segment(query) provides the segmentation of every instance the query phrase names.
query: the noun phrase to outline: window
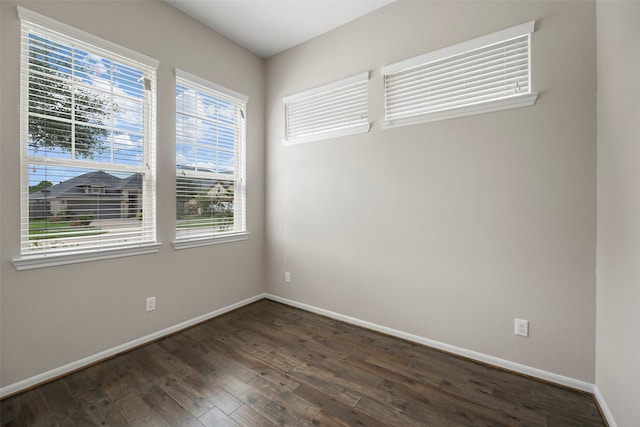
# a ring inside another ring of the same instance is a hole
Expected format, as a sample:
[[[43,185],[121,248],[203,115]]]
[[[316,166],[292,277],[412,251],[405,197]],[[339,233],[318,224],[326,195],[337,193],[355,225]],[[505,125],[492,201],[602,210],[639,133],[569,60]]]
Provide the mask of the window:
[[[21,62],[21,256],[13,262],[20,269],[156,251],[155,174],[155,75],[158,63],[154,60],[19,7],[18,11],[22,21]]]
[[[189,74],[176,69],[176,239],[174,245],[175,249],[246,239],[245,176],[245,150],[246,96]]]
[[[370,126],[368,119],[368,83],[369,73],[365,72],[336,82],[290,96],[285,97],[283,101],[285,105],[286,135],[285,144],[306,142],[359,133],[369,132]]]
[[[517,26],[394,64],[382,68],[385,88],[385,127],[412,124],[531,105],[535,102],[537,95],[531,91],[530,35],[534,30],[534,21]]]

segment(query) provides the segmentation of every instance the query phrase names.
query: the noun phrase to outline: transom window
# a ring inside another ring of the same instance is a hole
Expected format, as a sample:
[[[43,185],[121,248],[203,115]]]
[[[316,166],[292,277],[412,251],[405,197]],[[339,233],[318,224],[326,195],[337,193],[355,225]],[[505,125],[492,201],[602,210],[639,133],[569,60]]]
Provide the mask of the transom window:
[[[370,124],[368,120],[368,88],[369,72],[364,72],[359,74],[308,90],[288,96],[283,99],[285,107],[285,144],[291,144],[308,142],[360,133],[369,132]]]
[[[535,22],[531,22],[513,27],[400,62],[383,67],[382,71],[385,88],[385,122],[382,127],[389,127],[444,119],[530,105],[535,102],[537,94],[531,90],[530,38]]]

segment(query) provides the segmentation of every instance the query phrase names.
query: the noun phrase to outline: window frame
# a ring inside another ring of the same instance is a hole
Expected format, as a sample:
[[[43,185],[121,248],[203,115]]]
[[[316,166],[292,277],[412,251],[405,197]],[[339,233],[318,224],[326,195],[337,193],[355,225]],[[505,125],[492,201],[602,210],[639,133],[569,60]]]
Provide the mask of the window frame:
[[[371,125],[368,112],[369,100],[368,90],[370,73],[366,71],[324,85],[283,97],[285,120],[285,137],[283,141],[283,145],[292,145],[369,132]],[[313,115],[313,119],[308,120],[309,126],[305,133],[298,135],[292,135],[290,130],[294,127],[300,128],[300,124],[292,124],[292,120],[298,119],[292,115],[292,107],[304,108],[306,117]],[[343,116],[335,113],[339,111],[345,111],[353,117]],[[334,123],[326,125],[327,121],[334,119]],[[359,119],[352,116],[361,115]],[[339,118],[342,122],[336,123]]]
[[[20,180],[20,222],[20,254],[11,260],[17,270],[24,270],[136,255],[154,253],[159,251],[160,244],[157,240],[156,207],[156,160],[155,156],[156,134],[156,73],[159,65],[159,61],[17,5],[18,16],[21,21],[21,35],[20,106],[20,163],[21,167]],[[124,244],[108,244],[103,247],[94,246],[74,249],[45,251],[28,250],[29,232],[29,176],[27,169],[30,164],[59,166],[63,168],[95,170],[106,165],[105,170],[132,173],[134,168],[113,162],[102,162],[91,160],[43,158],[29,155],[29,80],[30,66],[23,56],[29,48],[24,46],[25,34],[36,34],[38,28],[51,35],[51,39],[57,42],[65,41],[77,43],[72,46],[107,59],[122,62],[144,73],[146,80],[142,106],[143,110],[141,124],[143,134],[142,138],[143,164],[137,169],[144,169],[143,192],[144,207],[153,211],[148,220],[142,225],[138,240]]]
[[[232,102],[238,113],[234,117],[242,122],[234,131],[234,230],[217,232],[211,230],[194,234],[184,233],[181,237],[177,224],[177,210],[176,215],[175,239],[172,246],[177,250],[247,240],[250,234],[247,228],[246,171],[246,132],[248,96],[177,68],[175,72],[176,89],[179,85],[226,102]],[[184,169],[178,169],[176,164],[175,172],[176,194],[176,204],[179,191],[177,181],[180,175],[184,176]],[[178,154],[179,137],[176,125],[176,157]],[[179,115],[177,95],[175,101],[176,113],[176,122]],[[202,175],[196,179],[217,179],[213,176]],[[199,143],[195,142],[196,148]],[[203,160],[199,157],[197,161]]]
[[[537,98],[537,92],[532,92],[531,78],[532,72],[531,49],[531,35],[535,29],[535,21],[528,22],[473,39],[382,67],[381,72],[384,84],[384,99],[385,119],[381,124],[381,128],[387,128],[435,121],[520,107],[533,105]],[[524,36],[527,36],[527,66],[528,80],[526,92],[473,103],[396,117],[389,118],[389,97],[388,78],[416,68],[426,66],[455,56],[467,54],[474,51]]]

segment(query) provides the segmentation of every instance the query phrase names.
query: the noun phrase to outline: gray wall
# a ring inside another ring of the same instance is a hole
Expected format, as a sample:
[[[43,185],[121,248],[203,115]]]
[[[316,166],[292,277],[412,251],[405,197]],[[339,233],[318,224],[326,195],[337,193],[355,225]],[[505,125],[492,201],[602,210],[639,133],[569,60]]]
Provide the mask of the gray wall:
[[[263,291],[264,209],[264,77],[264,61],[258,57],[203,26],[161,1],[21,2],[1,0],[2,71],[1,76],[1,201],[2,205],[0,266],[1,292],[1,385],[5,386],[207,313],[259,294]],[[158,217],[159,239],[163,244],[158,254],[139,256],[19,272],[11,264],[10,259],[19,254],[19,107],[19,68],[20,23],[17,17],[16,4],[152,57],[161,61],[158,76]],[[191,73],[243,93],[249,96],[247,138],[248,226],[251,236],[248,241],[176,251],[171,246],[175,224],[175,114],[174,70],[176,66]],[[145,297],[157,296],[157,311],[147,314],[144,310]]]
[[[0,386],[5,386],[259,294],[264,291],[403,331],[597,384],[620,425],[632,425],[640,416],[633,398],[640,393],[640,338],[633,328],[640,323],[639,296],[640,209],[637,113],[640,98],[638,40],[639,3],[598,2],[598,113],[596,121],[596,7],[593,2],[400,2],[282,54],[265,62],[161,2],[18,2],[0,1],[1,42],[0,102]],[[9,262],[19,252],[18,135],[19,24],[16,3],[160,60],[158,105],[159,179],[159,238],[164,244],[158,254],[19,272]],[[173,70],[175,66],[249,95],[248,170],[249,241],[180,251],[172,250],[174,208]],[[541,93],[533,107],[388,130],[378,128],[383,117],[380,66],[533,19],[537,20],[533,41],[533,88]],[[283,148],[283,96],[365,70],[372,70],[370,114],[375,123],[369,134]],[[531,321],[531,338],[513,336],[513,318],[517,316]],[[596,122],[598,166],[597,325],[596,320]],[[158,311],[144,314],[144,297],[158,297]],[[284,271],[291,271],[293,284],[284,284]]]
[[[640,108],[640,25],[640,2],[606,2],[597,3],[598,32],[597,39],[598,63],[598,163],[597,332],[596,381],[619,426],[635,426],[640,422],[640,407],[637,400],[640,395],[640,276],[640,195],[639,191],[640,173],[640,124],[637,119]]]
[[[266,134],[268,292],[370,322],[588,382],[595,380],[596,106],[595,2],[540,2],[398,2],[318,38],[267,60]],[[383,131],[379,126],[383,118],[381,66],[522,23],[536,19],[536,31],[533,35],[533,88],[541,93],[535,106]],[[283,96],[370,69],[370,116],[376,124],[368,134],[284,147]],[[513,335],[514,317],[530,320],[530,338]],[[284,283],[284,271],[291,271],[292,284]]]

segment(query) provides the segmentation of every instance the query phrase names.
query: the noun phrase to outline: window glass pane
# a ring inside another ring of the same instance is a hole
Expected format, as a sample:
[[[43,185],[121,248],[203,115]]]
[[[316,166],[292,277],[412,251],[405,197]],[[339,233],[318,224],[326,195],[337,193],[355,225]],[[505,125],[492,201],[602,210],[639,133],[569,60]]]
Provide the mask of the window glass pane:
[[[70,88],[57,76],[50,74],[52,72],[42,73],[32,73],[29,74],[29,83],[30,87],[29,96],[29,109],[30,113],[46,115],[53,117],[64,119],[71,119],[72,92]]]
[[[72,124],[52,119],[30,116],[28,122],[29,132],[28,149],[29,155],[58,158],[72,158],[72,142],[71,133]]]
[[[137,240],[143,229],[142,217],[143,213],[143,193],[142,178],[140,174],[125,173],[110,171],[48,166],[28,164],[29,190],[28,247],[31,251],[46,250],[59,250],[77,247],[79,242],[83,242],[101,246],[118,245]]]
[[[186,178],[178,177],[176,181],[177,189],[176,207],[177,213],[177,229],[185,234],[193,235],[212,234],[233,231],[234,227],[234,211],[233,207],[234,193],[233,180],[213,180]]]
[[[144,166],[143,149],[143,140],[142,136],[131,133],[121,132],[112,132],[113,144],[113,163],[128,165],[140,166]]]
[[[29,34],[28,59],[30,68],[33,72],[53,75],[66,79],[71,77],[72,71],[72,48],[61,43],[56,42],[38,34],[33,33]]]
[[[238,190],[235,183],[242,178],[235,165],[244,160],[244,126],[243,113],[239,112],[244,107],[244,103],[230,101],[224,95],[178,77],[176,87],[176,187],[177,239],[198,238],[245,230],[244,210],[236,211],[235,207],[239,200],[244,200],[244,187]]]
[[[234,156],[232,152],[219,151],[217,160],[218,166],[218,172],[226,174],[233,174],[234,170]]]
[[[109,149],[109,143],[107,138],[109,133],[107,129],[99,127],[79,125],[75,125],[75,152],[76,156],[87,159],[102,161],[109,161],[110,156]]]
[[[127,96],[140,99],[144,96],[144,73],[139,70],[118,63],[114,63],[112,73],[115,84],[118,89],[118,93]]]
[[[141,134],[143,133],[143,110],[142,95],[135,95],[135,97],[125,96],[114,96],[112,105],[114,122],[114,128],[119,130]]]

